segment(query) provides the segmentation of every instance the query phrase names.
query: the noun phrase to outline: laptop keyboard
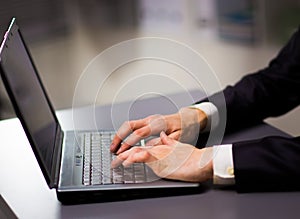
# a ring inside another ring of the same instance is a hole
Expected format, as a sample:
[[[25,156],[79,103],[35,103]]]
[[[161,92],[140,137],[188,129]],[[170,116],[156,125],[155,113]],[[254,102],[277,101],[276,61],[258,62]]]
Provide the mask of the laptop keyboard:
[[[84,185],[111,184],[121,184],[138,183],[142,183],[147,181],[146,173],[151,170],[143,163],[135,163],[127,167],[120,166],[116,168],[112,169],[111,166],[111,162],[116,156],[110,152],[109,147],[115,132],[105,131],[104,132],[84,133],[82,140],[84,156],[83,163],[83,175],[82,180]]]

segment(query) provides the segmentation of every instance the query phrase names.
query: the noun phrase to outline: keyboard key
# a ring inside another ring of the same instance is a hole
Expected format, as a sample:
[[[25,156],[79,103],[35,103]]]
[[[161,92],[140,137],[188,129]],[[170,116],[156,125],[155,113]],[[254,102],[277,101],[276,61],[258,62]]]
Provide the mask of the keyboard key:
[[[116,184],[123,184],[124,182],[123,177],[116,177],[114,178],[113,179],[113,183]]]
[[[112,182],[111,177],[104,174],[102,176],[102,183],[105,184],[112,184]]]
[[[123,167],[122,165],[116,168],[111,169],[111,161],[116,158],[116,155],[110,153],[109,147],[115,133],[107,131],[103,133],[86,133],[83,135],[84,139],[82,142],[82,149],[84,153],[83,172],[83,185],[107,184],[136,183],[142,183],[146,181],[145,172],[145,163],[136,163],[128,167]],[[137,144],[143,146],[143,142]]]
[[[133,176],[133,174],[124,174],[124,183],[127,184],[134,183],[135,182]]]

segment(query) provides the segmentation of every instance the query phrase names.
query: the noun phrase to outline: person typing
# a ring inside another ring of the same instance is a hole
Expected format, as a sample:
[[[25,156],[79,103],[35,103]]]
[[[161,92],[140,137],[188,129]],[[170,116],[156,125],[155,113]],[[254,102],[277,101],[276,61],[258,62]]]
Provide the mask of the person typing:
[[[216,145],[199,149],[194,146],[199,134],[212,131],[217,128],[221,110],[226,108],[226,131],[233,131],[262,121],[268,117],[281,115],[300,105],[300,32],[299,27],[289,41],[267,67],[255,73],[248,74],[233,86],[229,86],[217,93],[190,106],[184,107],[174,114],[168,115],[153,115],[139,120],[127,121],[120,127],[111,144],[110,151],[117,154],[117,159],[112,162],[112,166],[121,165],[128,165],[135,162],[146,162],[157,175],[164,178],[194,182],[202,182],[213,178],[215,184],[235,185],[237,192],[300,190],[300,137],[287,138],[275,136],[223,145]],[[146,147],[132,147],[138,140],[155,135],[160,136],[147,142]],[[221,96],[225,97],[225,103],[219,100]]]

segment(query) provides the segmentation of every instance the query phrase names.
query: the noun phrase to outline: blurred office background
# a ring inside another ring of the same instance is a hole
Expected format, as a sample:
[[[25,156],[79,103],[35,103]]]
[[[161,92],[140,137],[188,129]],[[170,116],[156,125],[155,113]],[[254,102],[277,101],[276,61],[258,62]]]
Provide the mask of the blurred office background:
[[[138,37],[150,36],[170,38],[186,44],[204,56],[219,78],[222,87],[236,82],[244,75],[255,71],[266,66],[270,60],[274,57],[300,23],[300,0],[147,0],[24,0],[1,0],[0,15],[0,31],[2,36],[12,16],[15,16],[22,30],[38,69],[54,106],[58,110],[72,107],[72,101],[76,83],[84,69],[93,58],[104,50],[120,42]],[[300,112],[299,107],[281,118],[269,118],[268,122],[293,135],[299,135],[299,122]],[[0,111],[2,119],[15,116],[1,82]],[[126,70],[129,76],[130,69],[123,68],[121,73],[117,71],[108,83],[110,90],[114,91],[127,81]],[[89,97],[83,93],[77,102],[77,106],[82,106],[89,103]],[[109,103],[113,98],[108,91],[100,104]],[[131,99],[133,95],[129,93],[117,101],[126,101]],[[175,70],[170,67],[162,66],[166,72]],[[176,93],[176,88],[170,88],[169,93]],[[146,66],[152,64],[144,62]]]

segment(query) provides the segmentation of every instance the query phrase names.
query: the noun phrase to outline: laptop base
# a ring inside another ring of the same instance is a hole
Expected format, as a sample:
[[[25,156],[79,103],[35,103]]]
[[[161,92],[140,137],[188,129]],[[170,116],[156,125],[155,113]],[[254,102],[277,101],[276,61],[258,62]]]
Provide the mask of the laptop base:
[[[174,188],[160,188],[138,189],[130,189],[130,193],[125,190],[110,190],[88,191],[75,191],[61,192],[57,191],[57,197],[60,202],[64,205],[86,204],[91,203],[99,203],[121,201],[125,201],[138,199],[153,198],[187,195],[199,194],[205,191],[205,186],[200,186],[196,187]]]

